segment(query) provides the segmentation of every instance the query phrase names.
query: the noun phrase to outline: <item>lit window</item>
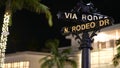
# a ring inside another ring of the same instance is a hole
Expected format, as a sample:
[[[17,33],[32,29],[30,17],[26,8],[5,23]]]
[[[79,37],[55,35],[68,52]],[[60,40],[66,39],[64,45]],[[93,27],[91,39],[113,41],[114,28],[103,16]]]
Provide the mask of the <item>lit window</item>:
[[[29,68],[29,61],[19,61],[21,62],[16,62],[6,63],[4,64],[4,68]]]

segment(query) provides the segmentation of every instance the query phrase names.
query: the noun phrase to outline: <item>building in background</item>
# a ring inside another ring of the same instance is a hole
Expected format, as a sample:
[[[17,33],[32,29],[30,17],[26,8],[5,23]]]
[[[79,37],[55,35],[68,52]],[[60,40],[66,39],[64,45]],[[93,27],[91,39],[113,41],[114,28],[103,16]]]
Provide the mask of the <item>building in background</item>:
[[[115,68],[112,63],[112,60],[114,56],[116,53],[116,48],[117,48],[116,44],[116,40],[120,38],[120,24],[115,24],[115,25],[107,27],[99,31],[101,32],[97,33],[97,36],[94,36],[94,43],[92,43],[93,50],[91,50],[91,68]],[[78,43],[79,40],[75,40],[75,36],[71,35],[67,36],[66,35],[66,39],[71,39],[71,47],[73,51],[73,52],[77,54],[78,58],[77,60],[80,60],[78,61],[79,67],[80,68],[81,68],[81,51],[78,50],[80,49],[78,49],[80,45]],[[118,67],[120,67],[119,65]]]
[[[116,40],[120,38],[120,24],[115,24],[115,25],[108,27],[107,27],[103,29],[98,33],[97,32],[97,36],[94,37],[95,41],[94,39],[94,43],[92,43],[93,50],[91,52],[91,68],[115,68],[112,63],[112,60],[114,56],[116,53],[116,47],[117,49],[116,43],[115,45]],[[49,54],[50,53],[46,53],[34,52],[27,51],[25,52],[18,52],[11,54],[6,55],[5,61],[4,68],[40,68],[40,65],[39,60],[43,57]],[[78,49],[80,45],[79,45],[77,41],[80,41],[78,40],[73,39],[75,38],[75,37],[71,35],[67,36],[66,35],[66,39],[71,39],[71,47],[73,51],[73,53],[69,56],[73,59],[76,60],[77,64],[78,62],[78,68],[81,68],[81,51]],[[66,48],[68,47],[63,47],[65,48],[58,48],[61,50]],[[115,67],[118,68],[120,67],[120,66],[117,66],[119,67]]]
[[[6,56],[4,67],[5,68],[41,68],[40,65],[41,67],[40,59],[46,56],[50,55],[50,53],[35,52],[31,51],[22,51],[24,52],[19,52],[8,54]],[[65,68],[73,68],[69,65],[65,65]],[[70,59],[74,59],[74,56],[70,56]],[[57,68],[55,65],[53,68]]]
[[[47,53],[34,52],[30,51],[27,51],[23,52],[18,52],[6,55],[5,61],[4,68],[40,68],[40,65],[39,60],[43,57],[49,54]]]

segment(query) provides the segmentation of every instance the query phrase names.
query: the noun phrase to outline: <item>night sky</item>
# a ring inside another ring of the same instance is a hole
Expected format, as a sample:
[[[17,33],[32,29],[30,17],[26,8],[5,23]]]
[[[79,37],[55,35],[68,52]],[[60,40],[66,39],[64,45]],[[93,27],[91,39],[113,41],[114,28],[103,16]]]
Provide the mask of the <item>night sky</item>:
[[[51,12],[53,16],[53,27],[49,27],[48,22],[47,24],[47,20],[44,15],[45,14],[39,14],[25,10],[17,11],[17,12],[13,14],[13,23],[11,27],[10,28],[10,36],[9,34],[8,39],[7,50],[6,48],[7,53],[11,53],[14,52],[30,50],[35,51],[44,51],[45,45],[44,45],[46,40],[51,39],[52,39],[56,38],[60,40],[60,47],[66,46],[70,46],[70,40],[66,40],[64,36],[62,35],[60,31],[62,27],[63,27],[65,22],[61,21],[58,20],[56,15],[58,12],[59,11],[67,11],[72,9],[80,0],[42,0],[42,3],[49,7]],[[98,10],[99,11],[103,14],[113,17],[115,21],[115,24],[120,23],[120,19],[119,21],[120,15],[120,7],[119,7],[120,5],[118,1],[112,0],[82,0],[86,3],[87,3],[91,1],[95,6]],[[2,22],[3,12],[2,8],[1,10],[0,8],[0,22]],[[1,28],[0,30],[1,32]]]

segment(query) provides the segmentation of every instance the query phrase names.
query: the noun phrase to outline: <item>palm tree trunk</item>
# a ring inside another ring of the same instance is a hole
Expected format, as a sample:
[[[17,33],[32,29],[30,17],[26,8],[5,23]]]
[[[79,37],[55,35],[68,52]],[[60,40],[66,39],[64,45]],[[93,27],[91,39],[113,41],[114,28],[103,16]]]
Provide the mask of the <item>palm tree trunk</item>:
[[[9,34],[9,28],[8,30],[9,26],[8,28],[10,18],[10,14],[7,12],[5,12],[4,17],[2,29],[0,40],[0,68],[4,68],[3,67],[5,56],[5,51],[7,43],[7,38]]]
[[[6,52],[5,49],[6,51],[7,40],[9,33],[9,25],[11,16],[11,12],[10,7],[11,0],[8,0],[8,6],[7,4],[6,8],[3,21],[2,30],[0,40],[0,68],[4,68],[5,52]]]

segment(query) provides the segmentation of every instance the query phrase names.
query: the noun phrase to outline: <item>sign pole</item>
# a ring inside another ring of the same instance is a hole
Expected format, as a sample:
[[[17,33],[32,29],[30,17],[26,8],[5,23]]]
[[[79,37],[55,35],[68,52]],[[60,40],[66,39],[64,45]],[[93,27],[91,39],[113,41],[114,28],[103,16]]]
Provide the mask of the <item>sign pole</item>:
[[[97,35],[96,33],[98,31],[96,30],[92,32],[90,36],[88,32],[83,32],[82,37],[81,39],[79,35],[80,34],[75,34],[76,36],[75,40],[78,39],[81,41],[77,43],[81,44],[80,45],[79,49],[82,51],[82,55],[81,60],[82,58],[81,63],[81,68],[91,68],[91,63],[90,59],[91,61],[90,56],[91,53],[89,52],[93,49],[91,45],[94,40],[93,37]]]
[[[88,48],[83,48],[82,51],[82,64],[81,68],[91,68],[90,65],[90,49]]]
[[[82,62],[81,66],[82,64],[81,68],[91,68],[90,63],[91,65],[90,60],[90,51],[92,48],[91,43],[92,43],[90,38],[88,32],[84,32],[82,36],[80,47],[80,50],[82,50],[82,59],[81,57],[82,61]]]

